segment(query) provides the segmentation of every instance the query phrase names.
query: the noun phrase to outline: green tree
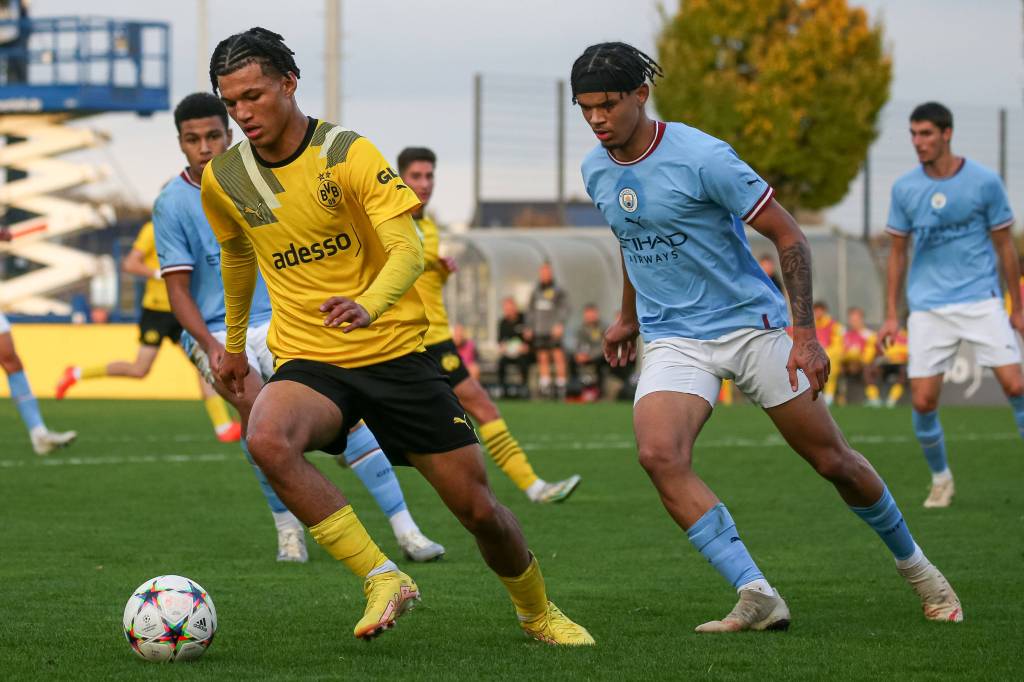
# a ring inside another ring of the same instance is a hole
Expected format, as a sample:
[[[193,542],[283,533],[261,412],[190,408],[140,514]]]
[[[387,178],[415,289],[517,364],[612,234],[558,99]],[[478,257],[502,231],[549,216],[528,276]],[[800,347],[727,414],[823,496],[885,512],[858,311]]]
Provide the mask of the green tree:
[[[666,74],[653,91],[658,112],[667,119],[685,122],[729,142],[745,160],[774,186],[779,201],[792,209],[819,209],[833,205],[845,195],[877,133],[876,120],[890,93],[891,58],[884,46],[881,23],[870,24],[864,9],[849,7],[846,0],[683,0],[675,16],[664,15],[664,25],[658,41],[659,60]]]

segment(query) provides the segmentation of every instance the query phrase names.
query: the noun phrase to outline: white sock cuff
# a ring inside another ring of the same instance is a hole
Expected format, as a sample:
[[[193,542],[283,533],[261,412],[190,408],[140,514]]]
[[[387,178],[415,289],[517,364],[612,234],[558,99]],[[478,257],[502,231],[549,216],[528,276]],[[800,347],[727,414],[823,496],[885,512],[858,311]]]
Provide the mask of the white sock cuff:
[[[939,472],[932,472],[932,483],[935,484],[947,482],[953,478],[950,468],[947,466],[943,471]]]
[[[284,531],[303,527],[302,523],[289,511],[282,512],[272,512],[276,528],[279,533]]]
[[[420,530],[407,509],[406,509],[396,513],[389,518],[390,523],[396,538],[398,538],[410,532]]]
[[[535,500],[541,492],[546,484],[545,480],[539,478],[526,489],[525,493],[530,500]]]
[[[913,553],[910,557],[901,560],[897,558],[896,563],[898,569],[905,569],[916,565],[923,560],[924,561],[928,561],[921,548],[915,543],[915,548]]]
[[[753,580],[738,587],[737,592],[744,590],[754,590],[768,596],[774,596],[774,591],[766,579],[762,578]]]
[[[365,578],[369,578],[382,573],[391,571],[398,572],[399,570],[396,564],[390,560],[387,561],[369,572]]]

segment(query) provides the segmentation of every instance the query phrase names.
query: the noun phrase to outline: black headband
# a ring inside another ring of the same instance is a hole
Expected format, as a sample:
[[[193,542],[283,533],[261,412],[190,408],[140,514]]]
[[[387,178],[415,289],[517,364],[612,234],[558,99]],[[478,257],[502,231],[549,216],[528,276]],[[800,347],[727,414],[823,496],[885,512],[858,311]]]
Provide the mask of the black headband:
[[[615,74],[604,71],[588,71],[573,79],[571,85],[574,99],[579,94],[599,92],[630,92],[644,84],[645,79],[642,75],[637,79],[628,77],[624,74]]]

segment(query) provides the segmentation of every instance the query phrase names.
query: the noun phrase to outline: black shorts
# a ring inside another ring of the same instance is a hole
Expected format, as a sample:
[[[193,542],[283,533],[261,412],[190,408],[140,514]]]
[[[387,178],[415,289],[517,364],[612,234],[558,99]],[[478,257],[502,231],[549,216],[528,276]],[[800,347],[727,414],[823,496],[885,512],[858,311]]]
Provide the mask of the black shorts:
[[[453,341],[449,339],[426,347],[426,351],[438,364],[441,370],[449,379],[453,387],[470,377],[469,373],[463,362]]]
[[[407,454],[426,454],[443,453],[479,442],[465,411],[455,396],[448,379],[441,373],[435,361],[428,354],[415,352],[382,363],[351,369],[309,360],[289,360],[278,369],[268,382],[293,381],[307,386],[336,403],[343,417],[343,427],[332,442],[319,448],[331,454],[344,453],[349,430],[362,418],[376,437],[382,449],[393,465],[409,465]]]
[[[882,364],[880,367],[881,378],[883,382],[892,379],[898,381],[902,378],[903,372],[907,366],[906,364]]]
[[[552,335],[546,334],[544,335],[535,335],[530,344],[533,350],[546,350],[561,349],[561,338],[557,339]]]
[[[150,346],[160,346],[164,338],[168,338],[175,344],[179,343],[182,332],[182,328],[172,312],[159,311],[143,308],[138,325],[140,333],[139,340],[140,344]]]

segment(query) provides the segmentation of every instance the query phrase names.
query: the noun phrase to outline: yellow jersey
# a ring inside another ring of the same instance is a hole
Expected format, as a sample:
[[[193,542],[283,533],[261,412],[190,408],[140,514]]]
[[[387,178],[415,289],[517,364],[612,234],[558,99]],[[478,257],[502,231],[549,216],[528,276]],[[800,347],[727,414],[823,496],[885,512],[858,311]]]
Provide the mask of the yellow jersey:
[[[225,243],[243,236],[251,245],[271,299],[273,314],[267,342],[279,365],[291,359],[307,359],[349,368],[376,364],[422,349],[426,318],[421,300],[412,286],[390,307],[370,311],[372,324],[345,334],[340,327],[326,327],[320,307],[331,295],[356,299],[370,287],[388,260],[390,248],[411,246],[421,260],[421,247],[410,218],[406,235],[378,232],[380,225],[419,207],[420,202],[369,140],[346,128],[311,118],[303,143],[291,157],[273,164],[261,160],[246,139],[208,163],[202,178],[202,207],[221,245],[226,299],[231,299]],[[232,317],[229,310],[229,344],[232,340]]]
[[[131,248],[142,253],[145,265],[159,273],[160,267],[155,244],[154,227],[151,220],[141,228]],[[165,282],[159,279],[150,278],[146,281],[142,304],[142,308],[163,312],[170,312],[171,308]]]
[[[446,341],[452,338],[446,310],[444,305],[442,289],[450,273],[440,260],[440,242],[439,231],[435,223],[426,215],[416,220],[424,252],[424,272],[416,281],[415,288],[423,302],[428,322],[428,328],[425,335],[424,344],[430,346]]]

